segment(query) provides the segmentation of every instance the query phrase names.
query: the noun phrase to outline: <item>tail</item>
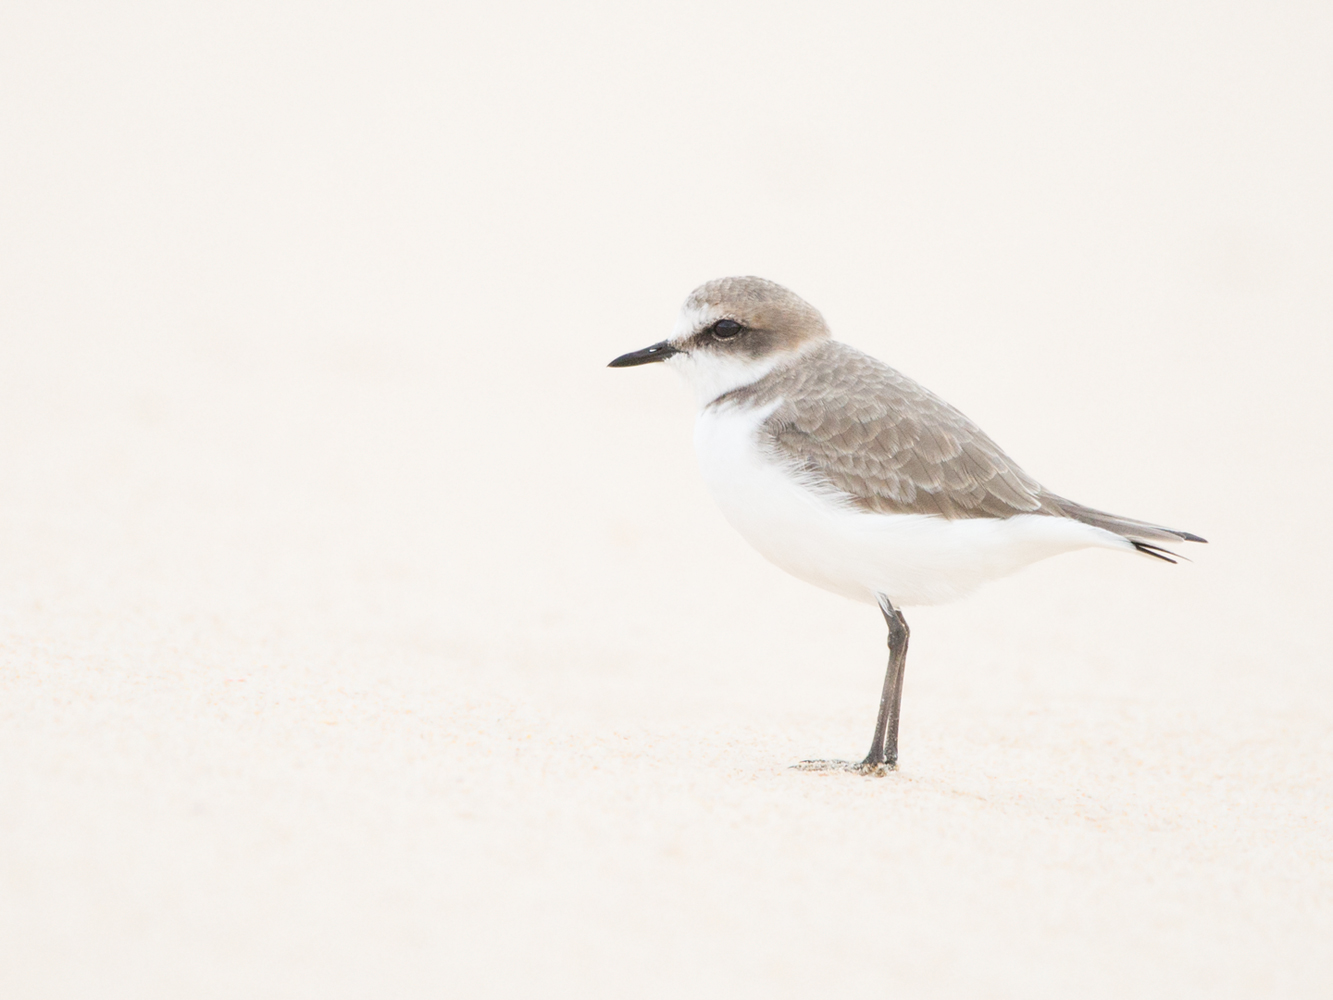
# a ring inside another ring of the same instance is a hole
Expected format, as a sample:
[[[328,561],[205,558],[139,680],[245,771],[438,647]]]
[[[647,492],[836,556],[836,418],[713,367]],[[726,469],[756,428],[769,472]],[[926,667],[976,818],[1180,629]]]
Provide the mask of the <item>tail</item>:
[[[1158,542],[1189,542],[1206,543],[1206,539],[1188,532],[1164,527],[1099,511],[1058,497],[1050,497],[1056,507],[1067,517],[1126,538],[1140,553],[1175,564],[1181,556],[1156,544]]]

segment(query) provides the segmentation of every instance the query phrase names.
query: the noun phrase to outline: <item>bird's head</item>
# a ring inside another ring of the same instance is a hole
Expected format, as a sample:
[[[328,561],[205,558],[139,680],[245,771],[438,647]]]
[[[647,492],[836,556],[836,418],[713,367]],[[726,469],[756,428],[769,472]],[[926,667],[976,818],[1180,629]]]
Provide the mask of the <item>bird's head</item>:
[[[687,377],[703,405],[734,389],[753,383],[780,365],[830,337],[827,325],[818,310],[781,285],[758,277],[732,277],[713,280],[694,290],[684,302],[671,338],[614,359],[609,367],[627,367],[665,361]]]

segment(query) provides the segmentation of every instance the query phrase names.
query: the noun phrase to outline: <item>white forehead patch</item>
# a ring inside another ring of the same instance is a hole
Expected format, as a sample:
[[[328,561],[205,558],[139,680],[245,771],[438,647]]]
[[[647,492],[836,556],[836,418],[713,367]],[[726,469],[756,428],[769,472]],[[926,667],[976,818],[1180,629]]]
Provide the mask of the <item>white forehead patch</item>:
[[[670,339],[671,344],[678,346],[698,331],[709,325],[715,320],[714,309],[701,304],[694,304],[687,302],[682,308],[679,314]]]

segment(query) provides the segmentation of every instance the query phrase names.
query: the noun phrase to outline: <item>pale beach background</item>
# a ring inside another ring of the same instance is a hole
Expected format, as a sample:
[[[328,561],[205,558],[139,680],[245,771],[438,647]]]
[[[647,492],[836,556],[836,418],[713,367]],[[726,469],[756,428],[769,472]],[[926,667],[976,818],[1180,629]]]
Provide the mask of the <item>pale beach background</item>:
[[[14,3],[0,9],[0,995],[13,998],[670,997],[1326,997],[1333,994],[1333,521],[1333,7],[1326,3],[838,4]],[[608,359],[666,337],[681,299],[700,281],[741,272],[780,280],[824,310],[837,335],[911,374],[972,416],[1039,480],[1077,501],[1199,532],[1212,541],[1177,568],[1099,551],[1048,561],[954,606],[913,611],[899,773],[882,781],[789,770],[801,758],[865,754],[885,660],[879,615],[789,579],[747,548],[716,512],[693,467],[691,402],[668,370],[606,371]]]

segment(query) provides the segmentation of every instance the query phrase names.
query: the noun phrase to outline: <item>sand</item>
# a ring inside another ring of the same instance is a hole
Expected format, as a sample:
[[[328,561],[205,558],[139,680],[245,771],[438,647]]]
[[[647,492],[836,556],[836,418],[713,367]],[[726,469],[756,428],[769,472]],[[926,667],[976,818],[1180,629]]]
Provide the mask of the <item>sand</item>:
[[[304,7],[282,3],[189,12],[151,5],[77,12],[32,5],[5,13],[0,51],[0,993],[7,997],[1319,997],[1333,994],[1333,672],[1329,600],[1333,221],[1329,13],[1311,8],[1172,6],[774,10],[763,7]],[[947,608],[912,609],[899,773],[881,780],[791,770],[800,759],[865,754],[886,655],[878,614],[791,580],[747,548],[712,506],[693,465],[690,400],[665,369],[605,370],[609,358],[663,338],[691,286],[725,273],[759,273],[790,285],[823,309],[838,336],[898,366],[967,411],[1048,487],[1082,502],[1200,532],[1212,542],[1178,567],[1097,551],[1047,561]]]

